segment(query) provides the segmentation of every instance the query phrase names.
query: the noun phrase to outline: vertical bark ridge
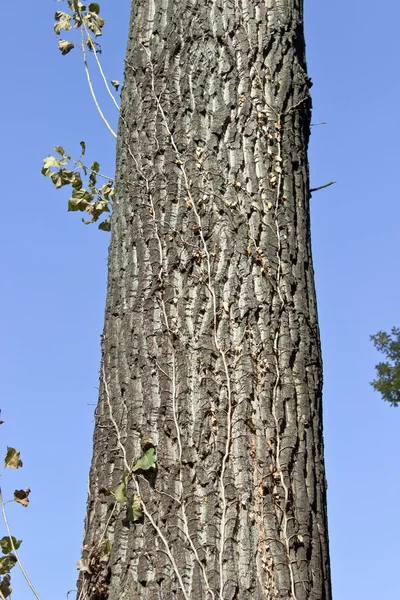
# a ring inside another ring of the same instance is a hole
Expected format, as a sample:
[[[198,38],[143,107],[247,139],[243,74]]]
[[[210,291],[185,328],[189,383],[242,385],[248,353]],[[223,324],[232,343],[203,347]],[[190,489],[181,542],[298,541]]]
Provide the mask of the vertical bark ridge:
[[[301,0],[137,0],[133,1],[118,138],[116,184],[99,403],[97,412],[83,555],[89,568],[80,579],[80,600],[176,599],[235,600],[331,600],[322,433],[321,360],[310,244],[307,147],[311,104],[305,61]],[[154,482],[136,475],[129,478],[127,495],[140,494],[145,518],[131,522],[124,503],[114,503],[112,494],[120,485],[127,466],[142,455],[150,438],[156,449],[158,470]],[[104,551],[106,539],[113,543],[110,556]]]

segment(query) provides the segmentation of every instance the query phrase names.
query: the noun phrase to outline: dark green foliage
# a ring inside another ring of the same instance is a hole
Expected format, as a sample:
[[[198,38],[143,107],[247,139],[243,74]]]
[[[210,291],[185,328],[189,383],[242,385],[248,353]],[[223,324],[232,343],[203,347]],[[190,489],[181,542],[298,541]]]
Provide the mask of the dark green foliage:
[[[370,337],[376,348],[386,356],[388,360],[377,364],[376,367],[378,377],[371,384],[375,390],[381,393],[384,400],[389,402],[393,406],[397,406],[400,402],[400,327],[393,327],[390,334],[381,331]]]

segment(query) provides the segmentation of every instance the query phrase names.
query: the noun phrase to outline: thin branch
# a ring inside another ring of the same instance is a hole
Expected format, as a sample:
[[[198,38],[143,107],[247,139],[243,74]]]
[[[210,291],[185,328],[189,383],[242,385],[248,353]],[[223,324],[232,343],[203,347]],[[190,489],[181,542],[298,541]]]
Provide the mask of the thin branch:
[[[321,189],[328,187],[336,183],[336,181],[332,181],[328,183],[318,187],[310,189],[310,194]]]
[[[82,36],[81,46],[83,54],[84,60],[84,66],[87,78],[90,91],[95,104],[100,116],[105,124],[107,128],[114,137],[117,140],[117,135],[111,127],[103,113],[98,102],[92,83],[88,66],[87,61],[87,55],[85,47],[84,32],[82,29]]]
[[[95,47],[96,42],[91,37],[86,25],[83,20],[83,26],[87,35],[91,42],[91,47],[93,51],[99,70],[104,82],[106,89],[118,111],[121,110],[109,86],[100,61],[98,57],[98,53]]]
[[[98,176],[108,180],[109,181],[114,182],[114,178],[111,178],[95,171],[90,168],[83,165],[82,161],[76,161],[76,160],[72,158],[70,159],[75,165],[79,166],[79,167],[85,169],[91,173],[95,173],[97,177]],[[78,164],[80,163],[84,166],[80,167],[80,165]]]
[[[27,583],[37,600],[40,600],[40,597],[36,591],[27,574],[20,560],[19,556],[15,547],[6,514],[4,500],[0,489],[0,500],[3,519],[5,524],[10,541],[12,549],[21,571]]]

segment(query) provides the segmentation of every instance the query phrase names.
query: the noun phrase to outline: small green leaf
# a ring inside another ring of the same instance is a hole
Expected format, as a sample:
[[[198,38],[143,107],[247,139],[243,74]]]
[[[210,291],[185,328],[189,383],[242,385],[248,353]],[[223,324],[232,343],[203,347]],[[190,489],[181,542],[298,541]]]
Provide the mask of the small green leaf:
[[[63,55],[65,55],[69,53],[74,47],[74,44],[71,42],[66,40],[60,39],[58,43],[58,47]]]
[[[81,141],[80,143],[81,149],[81,156],[84,156],[86,149],[86,145],[85,141]]]
[[[126,495],[126,485],[124,480],[117,488],[114,493],[115,500],[118,502],[126,502],[129,500],[128,499]]]
[[[83,183],[79,172],[75,172],[74,175],[72,183],[72,187],[76,190],[81,190]]]
[[[5,556],[0,558],[0,575],[4,575],[9,573],[9,572],[15,565],[17,561],[17,560],[14,554],[9,554]]]
[[[66,185],[73,183],[74,177],[74,172],[71,170],[60,169],[60,170],[52,173],[51,178],[56,188],[58,189]]]
[[[23,464],[20,458],[20,451],[17,450],[11,447],[7,447],[7,453],[4,461],[5,463],[4,467],[11,467],[9,468],[17,469],[23,466]]]
[[[98,229],[109,232],[111,229],[111,217],[109,217],[99,224]]]
[[[100,168],[100,166],[98,162],[96,161],[94,161],[91,166],[90,168],[94,173],[98,173]]]
[[[100,10],[100,7],[98,3],[90,3],[88,7],[88,10],[91,12],[95,12],[93,13],[99,14]]]
[[[80,211],[82,212],[86,210],[86,209],[89,204],[86,200],[77,198],[70,198],[68,202],[68,210],[69,212]]]
[[[121,83],[117,80],[111,80],[111,85],[116,89],[114,90],[118,91],[120,84]]]
[[[11,581],[10,575],[6,574],[7,575],[4,575],[2,580],[0,583],[0,591],[2,594],[4,598],[6,598],[10,596],[12,592],[12,588],[10,586],[10,579]]]
[[[13,549],[10,538],[9,536],[4,536],[0,541],[0,546],[3,554],[8,554],[13,551]],[[18,540],[14,537],[12,535],[12,540],[14,547],[15,550],[18,550],[22,542],[22,540]]]
[[[155,468],[155,449],[151,446],[146,452],[142,458],[138,459],[136,463],[132,469],[133,472],[140,470],[145,471],[150,469]]]

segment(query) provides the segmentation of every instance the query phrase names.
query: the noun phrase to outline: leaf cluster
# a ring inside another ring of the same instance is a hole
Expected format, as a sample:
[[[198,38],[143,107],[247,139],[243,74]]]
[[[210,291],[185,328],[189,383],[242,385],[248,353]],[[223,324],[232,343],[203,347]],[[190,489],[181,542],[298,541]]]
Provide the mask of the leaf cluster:
[[[133,473],[141,474],[150,477],[156,472],[156,459],[154,446],[148,444],[142,457],[134,461],[130,468],[125,470],[123,474],[122,481],[114,491],[103,489],[100,491],[107,496],[113,495],[117,503],[126,503],[127,507],[127,519],[132,522],[139,521],[142,517],[142,502],[140,494],[136,493],[130,495],[128,491],[128,487],[130,479]]]
[[[376,365],[377,379],[373,380],[371,384],[375,390],[381,393],[384,400],[389,402],[393,406],[398,406],[400,402],[400,327],[393,327],[390,334],[382,331],[370,337],[378,351],[382,352],[388,360],[380,363]]]
[[[97,37],[101,36],[105,21],[100,15],[100,5],[97,3],[91,3],[87,6],[82,3],[78,0],[66,0],[70,11],[56,11],[55,16],[54,31],[58,37],[63,29],[65,31],[70,31],[73,27],[77,29],[82,27],[87,31],[89,30]],[[58,45],[61,52],[64,55],[68,54],[74,47],[74,43],[68,40],[60,39]],[[88,33],[86,41],[87,46],[92,52],[95,48],[96,52],[101,52],[101,48]]]
[[[81,160],[86,150],[86,142],[81,142],[81,154],[78,161],[67,154],[62,146],[57,146],[53,149],[60,157],[50,155],[46,157],[41,171],[44,176],[50,178],[57,189],[71,185],[72,192],[68,202],[68,212],[86,212],[90,217],[89,221],[82,218],[83,224],[90,224],[98,221],[102,213],[110,213],[111,205],[114,192],[113,180],[107,178],[106,182],[98,188],[97,183],[98,177],[106,178],[99,173],[100,166],[97,161],[92,162],[90,168],[84,165]],[[109,216],[99,224],[98,228],[106,232],[111,230],[111,217]],[[86,187],[84,187],[82,176],[87,178]]]

